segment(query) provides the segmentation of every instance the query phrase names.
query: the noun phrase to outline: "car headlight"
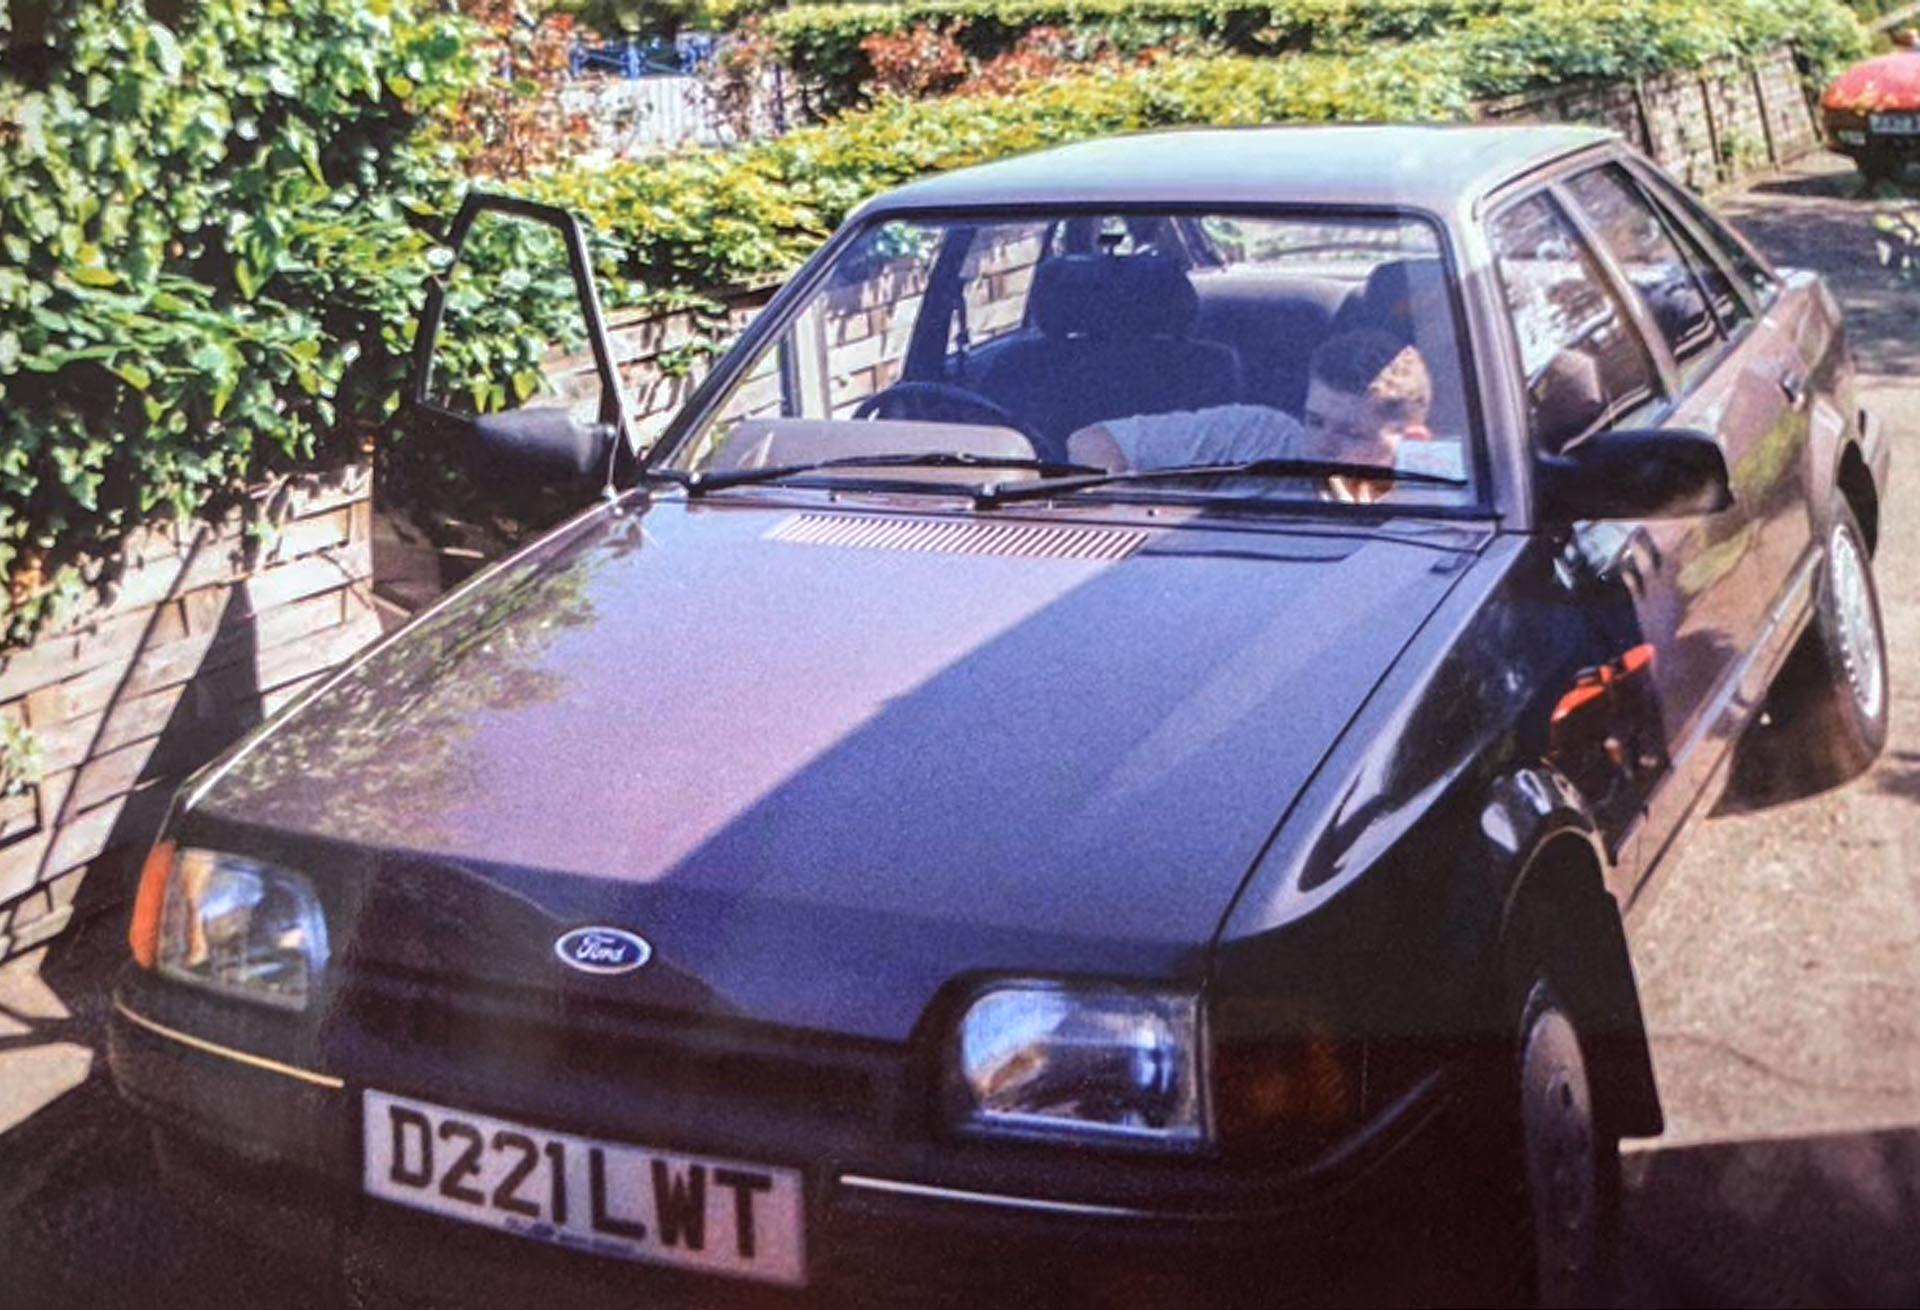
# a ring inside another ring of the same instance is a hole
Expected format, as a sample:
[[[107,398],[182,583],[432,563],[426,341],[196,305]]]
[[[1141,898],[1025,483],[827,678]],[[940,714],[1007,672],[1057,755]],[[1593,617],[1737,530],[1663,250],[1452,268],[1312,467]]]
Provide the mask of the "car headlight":
[[[1208,1141],[1207,1098],[1203,1084],[1201,1006],[1197,995],[1112,989],[1083,989],[1044,981],[1021,981],[994,986],[976,996],[960,1021],[950,1057],[949,1098],[957,1127],[1018,1135],[1129,1140],[1141,1144],[1194,1149]]]
[[[290,1011],[305,1009],[329,957],[326,918],[308,879],[301,874],[250,858],[192,847],[177,849],[162,842],[150,856],[138,897],[131,936],[134,955],[141,964],[171,979]]]

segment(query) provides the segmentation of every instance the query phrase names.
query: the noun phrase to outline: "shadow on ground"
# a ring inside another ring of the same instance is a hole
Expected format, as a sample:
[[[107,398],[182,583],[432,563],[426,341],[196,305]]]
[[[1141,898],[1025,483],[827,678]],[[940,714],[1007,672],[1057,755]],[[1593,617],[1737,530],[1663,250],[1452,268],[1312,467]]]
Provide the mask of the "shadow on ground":
[[[1656,1150],[1628,1155],[1624,1242],[1625,1304],[1746,1307],[1915,1305],[1920,1299],[1920,1131],[1920,1126],[1881,1131]]]
[[[119,1103],[105,1068],[104,1017],[112,975],[125,953],[120,919],[101,914],[75,924],[50,950],[8,962],[8,971],[35,970],[38,987],[10,986],[0,1017],[10,1035],[0,1040],[0,1053],[60,1049],[78,1053],[76,1082],[0,1134],[0,1252],[4,1253],[0,1306],[10,1310],[71,1310],[139,1306],[147,1310],[179,1310],[216,1305],[273,1305],[294,1310],[323,1303],[312,1286],[238,1245],[197,1215],[169,1205],[158,1183],[145,1127]]]
[[[1861,178],[1846,159],[1832,157],[1801,172],[1755,184],[1748,192],[1720,201],[1717,207],[1763,250],[1793,252],[1790,263],[1821,273],[1846,304],[1849,335],[1859,367],[1866,372],[1908,377],[1920,370],[1920,334],[1913,332],[1911,287],[1902,285],[1882,264],[1872,219],[1876,213],[1920,204],[1920,169],[1909,169],[1903,187],[1887,186],[1867,195]]]

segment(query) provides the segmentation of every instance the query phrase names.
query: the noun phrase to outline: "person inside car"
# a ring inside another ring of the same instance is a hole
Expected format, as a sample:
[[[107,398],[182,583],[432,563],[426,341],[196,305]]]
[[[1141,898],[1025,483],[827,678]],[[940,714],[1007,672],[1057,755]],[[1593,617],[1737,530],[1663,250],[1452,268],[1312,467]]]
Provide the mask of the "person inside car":
[[[1312,353],[1298,448],[1289,453],[1304,457],[1396,467],[1402,441],[1431,439],[1425,424],[1432,401],[1432,380],[1419,350],[1380,330],[1358,329],[1327,339]],[[1328,482],[1334,499],[1371,503],[1384,493],[1387,483],[1336,477]]]
[[[1324,341],[1312,354],[1303,421],[1282,410],[1258,404],[1233,403],[1194,410],[1116,418],[1082,428],[1070,436],[1067,449],[1074,462],[1115,470],[1242,462],[1264,458],[1300,458],[1394,466],[1403,439],[1427,440],[1426,420],[1432,397],[1431,377],[1418,349],[1376,329],[1355,329]],[[1338,477],[1328,480],[1329,499],[1370,504],[1385,492],[1387,483]]]

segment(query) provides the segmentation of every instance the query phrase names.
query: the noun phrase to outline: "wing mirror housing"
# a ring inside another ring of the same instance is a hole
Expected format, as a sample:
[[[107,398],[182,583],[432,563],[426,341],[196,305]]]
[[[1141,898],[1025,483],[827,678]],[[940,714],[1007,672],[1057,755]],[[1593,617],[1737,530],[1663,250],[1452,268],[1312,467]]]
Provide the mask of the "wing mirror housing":
[[[1714,437],[1698,431],[1676,429],[1601,431],[1554,454],[1539,454],[1535,464],[1536,488],[1543,516],[1554,521],[1665,519],[1710,515],[1731,507],[1735,501],[1725,457]]]
[[[531,477],[545,483],[579,482],[605,471],[619,432],[615,426],[601,422],[583,422],[562,408],[538,407],[477,416],[471,422],[482,462],[503,476]]]

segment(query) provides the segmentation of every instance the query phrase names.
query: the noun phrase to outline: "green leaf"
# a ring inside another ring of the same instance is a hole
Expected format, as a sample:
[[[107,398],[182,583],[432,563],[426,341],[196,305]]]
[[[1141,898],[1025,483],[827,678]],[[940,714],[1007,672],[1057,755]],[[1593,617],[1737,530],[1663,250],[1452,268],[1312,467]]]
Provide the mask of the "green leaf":
[[[136,364],[128,362],[121,362],[111,365],[111,371],[139,391],[147,392],[151,383],[151,376],[145,369]]]
[[[147,31],[152,41],[152,47],[156,63],[163,75],[170,80],[176,79],[180,76],[182,68],[181,50],[176,38],[168,28],[158,23],[148,25]]]

